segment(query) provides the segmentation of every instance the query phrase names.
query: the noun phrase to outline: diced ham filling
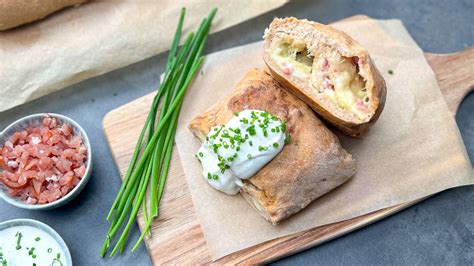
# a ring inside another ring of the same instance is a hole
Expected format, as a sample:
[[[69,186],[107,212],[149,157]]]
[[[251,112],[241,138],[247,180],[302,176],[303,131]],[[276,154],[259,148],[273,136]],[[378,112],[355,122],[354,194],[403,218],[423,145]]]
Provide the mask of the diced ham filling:
[[[293,71],[293,66],[291,64],[284,62],[283,65],[283,73],[286,75],[291,75]]]
[[[329,62],[328,62],[327,58],[324,58],[324,60],[322,66],[322,70],[323,72],[327,72],[329,70],[330,66]]]
[[[368,112],[369,111],[367,106],[366,106],[362,100],[358,100],[356,104],[357,109],[364,112]]]
[[[22,131],[14,133],[0,150],[0,180],[9,190],[9,194],[29,204],[43,204],[56,201],[71,191],[85,175],[87,150],[83,142],[82,137],[74,135],[71,126],[67,124],[60,124],[56,118],[47,116],[43,120],[41,126],[29,127]]]

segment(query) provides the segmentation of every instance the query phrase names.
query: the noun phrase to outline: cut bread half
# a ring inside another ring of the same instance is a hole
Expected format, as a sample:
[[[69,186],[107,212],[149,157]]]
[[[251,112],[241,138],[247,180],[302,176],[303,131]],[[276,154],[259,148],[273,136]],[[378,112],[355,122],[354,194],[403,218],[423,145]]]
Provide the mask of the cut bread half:
[[[357,137],[363,134],[371,125],[375,123],[383,109],[386,96],[386,86],[384,80],[374,64],[367,51],[348,35],[332,27],[314,22],[292,18],[277,19],[276,17],[265,32],[264,51],[263,57],[273,76],[283,84],[286,88],[305,102],[324,119],[348,135]]]

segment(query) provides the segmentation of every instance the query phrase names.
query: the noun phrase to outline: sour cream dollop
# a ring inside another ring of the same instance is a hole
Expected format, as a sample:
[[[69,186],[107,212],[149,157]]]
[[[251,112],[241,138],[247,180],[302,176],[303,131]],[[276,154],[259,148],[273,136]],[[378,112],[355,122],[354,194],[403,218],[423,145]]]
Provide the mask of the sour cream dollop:
[[[227,124],[212,128],[195,156],[201,161],[203,169],[203,176],[212,187],[227,194],[234,195],[238,193],[242,184],[241,180],[249,178],[253,176],[282,150],[285,143],[285,135],[286,125],[280,119],[268,112],[257,110],[245,110],[235,115]]]

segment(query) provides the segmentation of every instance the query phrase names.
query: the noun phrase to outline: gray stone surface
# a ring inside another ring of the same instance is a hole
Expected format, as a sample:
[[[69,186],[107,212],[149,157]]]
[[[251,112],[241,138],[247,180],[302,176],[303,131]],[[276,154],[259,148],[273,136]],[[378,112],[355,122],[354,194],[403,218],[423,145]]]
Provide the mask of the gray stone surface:
[[[98,254],[108,225],[104,217],[114,198],[120,184],[118,173],[107,146],[101,126],[103,116],[109,111],[130,101],[151,92],[157,85],[159,74],[163,71],[166,55],[159,55],[130,66],[80,83],[71,87],[0,114],[0,128],[4,128],[11,122],[28,114],[42,112],[55,112],[70,116],[82,125],[89,135],[94,153],[94,168],[90,182],[82,193],[68,205],[52,211],[36,212],[24,211],[0,202],[0,221],[16,218],[34,218],[51,225],[62,235],[69,246],[76,265],[150,265],[150,260],[143,245],[136,253],[129,253],[130,244],[125,254],[111,259],[100,259]],[[449,264],[468,265],[474,261],[474,186],[448,190],[387,219],[323,245],[280,260],[275,264],[370,265],[374,264],[431,265]],[[456,52],[474,44],[474,0],[450,1],[445,0],[433,1],[338,1],[294,1],[275,11],[211,36],[205,53],[209,53],[260,40],[264,29],[275,16],[294,16],[327,23],[356,14],[366,14],[375,18],[400,18],[413,37],[425,51],[440,53]],[[464,101],[456,118],[472,162],[474,156],[474,96],[472,92]],[[131,239],[136,239],[138,230],[134,227]]]

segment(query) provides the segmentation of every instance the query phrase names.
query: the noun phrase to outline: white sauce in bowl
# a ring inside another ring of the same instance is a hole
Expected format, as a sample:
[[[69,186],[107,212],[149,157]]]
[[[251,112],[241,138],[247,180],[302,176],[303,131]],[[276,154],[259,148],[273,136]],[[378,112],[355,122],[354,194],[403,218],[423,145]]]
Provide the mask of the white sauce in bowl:
[[[212,128],[205,141],[197,152],[196,157],[201,161],[203,169],[203,176],[211,186],[227,194],[234,195],[238,193],[242,184],[241,180],[250,178],[277,155],[282,150],[285,143],[285,135],[286,125],[279,119],[270,113],[258,110],[244,110],[235,116],[225,125]]]
[[[30,226],[13,226],[0,231],[0,266],[6,265],[11,266],[35,265],[39,266],[43,265],[66,266],[66,260],[64,252],[56,240],[52,236],[38,228]]]

